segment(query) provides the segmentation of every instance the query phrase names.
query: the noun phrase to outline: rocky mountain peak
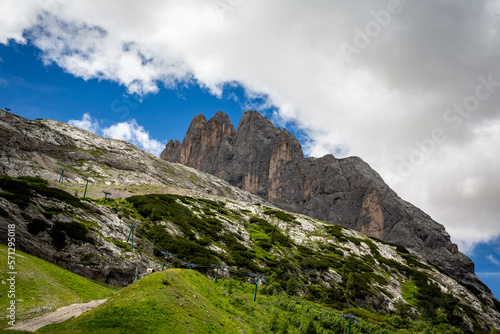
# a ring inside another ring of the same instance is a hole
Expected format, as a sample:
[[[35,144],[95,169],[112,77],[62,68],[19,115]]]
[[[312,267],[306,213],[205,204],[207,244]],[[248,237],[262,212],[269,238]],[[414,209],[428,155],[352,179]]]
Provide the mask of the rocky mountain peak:
[[[200,115],[195,117],[181,145],[169,142],[161,156],[168,161],[181,163],[219,177],[231,184],[259,196],[277,206],[288,211],[303,214],[333,224],[338,224],[361,232],[369,236],[413,249],[457,279],[473,284],[481,289],[489,290],[475,275],[473,262],[458,250],[443,227],[422,211],[399,197],[368,164],[358,157],[339,159],[330,154],[320,158],[305,158],[299,141],[287,130],[276,127],[272,122],[257,111],[245,111],[235,131],[227,116],[221,112],[205,123]]]

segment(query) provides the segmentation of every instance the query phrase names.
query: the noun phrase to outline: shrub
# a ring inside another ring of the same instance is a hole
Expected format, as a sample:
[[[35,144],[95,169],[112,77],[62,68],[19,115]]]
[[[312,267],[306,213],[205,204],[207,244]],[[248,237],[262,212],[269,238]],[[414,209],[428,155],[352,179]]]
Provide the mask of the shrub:
[[[165,250],[174,254],[179,258],[191,263],[202,264],[220,264],[220,260],[216,257],[217,253],[202,246],[194,240],[190,240],[182,237],[175,237],[169,234],[162,225],[155,225],[146,230],[141,230],[147,237],[160,247]],[[163,256],[159,251],[155,255],[159,257]]]
[[[271,215],[273,215],[281,220],[285,221],[290,222],[294,220],[294,216],[291,215],[285,212],[280,210],[268,209],[264,211],[264,214]]]
[[[14,204],[15,204],[22,209],[23,209],[27,208],[32,201],[28,195],[11,193],[10,192],[2,191],[4,192],[0,192],[0,197],[2,197]]]
[[[9,217],[9,213],[2,207],[0,207],[0,216],[8,218],[6,217]]]
[[[251,223],[257,224],[257,226],[269,236],[269,241],[273,244],[280,243],[282,246],[289,247],[293,244],[290,238],[282,233],[277,227],[271,224],[265,220],[257,217],[251,217],[250,220]]]
[[[410,254],[410,253],[407,248],[401,245],[396,245],[396,251],[404,254]]]
[[[46,222],[40,219],[35,218],[30,222],[27,225],[28,232],[33,235],[37,235],[40,232],[47,229],[48,225]]]
[[[262,248],[266,251],[268,251],[272,249],[272,244],[269,240],[265,239],[260,239],[256,241],[256,244]]]
[[[22,208],[26,208],[31,202],[30,197],[33,197],[35,192],[43,196],[56,199],[67,203],[73,206],[81,208],[87,208],[88,206],[80,201],[78,198],[60,189],[48,187],[48,182],[41,178],[37,177],[21,176],[16,179],[8,176],[0,176],[0,186],[4,191],[0,195],[10,201]]]
[[[77,240],[93,243],[94,242],[93,238],[87,235],[88,231],[87,227],[83,224],[76,221],[67,223],[59,222],[54,223],[53,229],[59,230],[65,232],[67,236]]]
[[[333,236],[338,239],[339,242],[347,242],[347,240],[342,232],[343,227],[339,225],[331,225],[325,227],[326,232],[330,235]]]
[[[44,210],[43,215],[48,219],[52,219],[53,215],[59,214],[60,213],[64,210],[56,207],[44,206],[43,204],[42,207]]]
[[[198,218],[189,208],[184,205],[177,202],[178,199],[185,203],[187,199],[181,196],[161,194],[142,195],[133,196],[126,199],[129,203],[131,203],[144,218],[148,218],[154,221],[166,219],[177,225],[183,233],[188,239],[195,240],[195,235],[193,231],[196,231],[210,237],[214,240],[219,240],[222,227],[222,222],[212,217],[207,217],[203,219]],[[199,200],[203,203],[213,206],[219,202],[204,200]],[[205,207],[203,211],[208,211]]]
[[[63,249],[66,245],[66,235],[62,230],[55,228],[51,228],[53,229],[49,230],[49,235],[51,236],[52,240],[52,245],[58,249],[58,250]]]
[[[127,243],[120,240],[114,239],[110,239],[112,243],[121,248],[127,251],[131,251],[131,247]]]
[[[20,180],[27,181],[28,183],[35,184],[39,184],[41,185],[48,186],[48,181],[44,179],[39,177],[25,176],[21,176],[17,178]]]
[[[25,181],[14,178],[7,176],[0,176],[0,188],[7,192],[11,193],[12,194],[16,194],[28,196],[28,197],[32,195],[32,191],[31,191],[29,183],[25,182]]]

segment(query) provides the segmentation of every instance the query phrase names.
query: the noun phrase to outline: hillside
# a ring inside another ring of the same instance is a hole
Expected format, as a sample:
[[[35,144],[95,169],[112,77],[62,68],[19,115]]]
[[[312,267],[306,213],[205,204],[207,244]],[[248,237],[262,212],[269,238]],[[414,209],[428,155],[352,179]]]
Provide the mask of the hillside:
[[[0,296],[0,305],[10,305],[10,300],[16,300],[16,322],[39,316],[63,306],[75,303],[82,303],[97,299],[107,298],[119,290],[115,287],[92,281],[52,264],[17,250],[15,259],[17,270],[15,285],[15,299],[11,299],[6,292],[9,285],[7,279],[11,277],[6,273],[11,271],[7,269],[7,246],[0,244],[0,279],[3,287]],[[0,321],[0,328],[9,327],[7,318],[3,315]]]
[[[309,217],[280,210],[261,199],[202,172],[158,159],[127,143],[99,137],[63,123],[42,120],[30,121],[11,114],[0,122],[2,145],[8,153],[0,161],[6,168],[7,176],[0,176],[0,233],[6,236],[8,223],[16,226],[16,247],[79,274],[99,281],[122,286],[131,284],[137,271],[142,274],[149,268],[194,267],[209,278],[234,279],[255,285],[255,277],[266,276],[265,282],[291,295],[317,302],[333,310],[372,310],[383,318],[396,314],[402,322],[411,324],[421,321],[452,325],[465,332],[487,332],[495,327],[500,329],[500,302],[487,291],[456,279],[429,262],[418,253],[405,247],[387,243],[341,226],[328,224]],[[23,127],[31,126],[33,137],[24,139]],[[57,181],[60,176],[60,163],[66,167],[63,183]],[[84,199],[85,178],[93,178]],[[44,124],[51,124],[51,137],[42,131]],[[106,189],[113,194],[104,202],[101,189]],[[90,148],[99,150],[99,154],[89,154]],[[223,266],[219,272],[215,266]],[[131,156],[134,160],[126,165]],[[131,225],[136,226],[131,234]]]
[[[194,333],[288,333],[293,334],[326,333],[346,333],[349,321],[339,314],[320,305],[290,298],[282,294],[273,293],[273,289],[268,286],[261,287],[256,300],[252,300],[254,285],[231,280],[218,280],[216,284],[194,270],[169,269],[164,272],[150,275],[117,293],[104,304],[84,314],[77,319],[44,327],[37,332],[44,333],[143,333],[148,332],[177,334]],[[368,319],[360,322],[351,322],[350,333],[394,333],[434,331],[442,334],[460,332],[449,325],[418,321],[412,323],[403,321],[397,315],[377,318],[375,314],[368,312],[361,314]]]
[[[36,252],[43,258],[86,276],[112,283],[129,284],[133,280],[136,264],[144,273],[147,266],[160,271],[163,259],[166,267],[197,267],[208,277],[215,277],[215,268],[211,265],[222,265],[225,269],[218,272],[220,278],[251,280],[249,274],[264,275],[268,283],[289,294],[303,297],[340,310],[353,307],[373,309],[382,314],[396,313],[404,310],[405,321],[438,319],[443,323],[450,323],[466,331],[485,329],[500,324],[500,303],[492,296],[473,287],[456,281],[427,262],[418,254],[401,246],[391,245],[339,226],[333,226],[304,216],[288,213],[259,204],[164,194],[136,195],[123,200],[110,200],[103,205],[97,200],[82,201],[54,188],[44,188],[42,179],[24,177],[16,179],[3,176],[0,180],[0,204],[6,205],[1,219],[16,223],[20,246]],[[24,205],[12,184],[19,189],[31,189],[27,204],[29,215],[20,211],[19,205]],[[51,189],[60,198],[66,197],[65,205],[55,206],[57,202],[52,196],[50,207],[41,203],[50,203],[41,196],[51,196],[47,189]],[[136,225],[133,251],[130,243],[125,243],[130,228],[126,221]]]

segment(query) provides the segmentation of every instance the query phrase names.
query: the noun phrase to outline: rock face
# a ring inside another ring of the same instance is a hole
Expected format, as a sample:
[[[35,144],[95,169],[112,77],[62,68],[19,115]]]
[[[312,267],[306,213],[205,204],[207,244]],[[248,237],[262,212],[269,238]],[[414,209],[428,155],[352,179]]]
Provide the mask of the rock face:
[[[170,141],[159,158],[189,166],[223,179],[232,185],[255,194],[285,210],[310,216],[329,223],[339,224],[387,242],[403,245],[416,251],[457,279],[489,291],[474,273],[474,263],[458,250],[443,226],[419,209],[399,197],[367,163],[357,157],[338,159],[331,154],[320,158],[304,158],[300,143],[292,134],[273,125],[271,121],[256,111],[245,111],[236,130],[226,114],[219,112],[209,121],[202,115],[197,115],[193,120],[182,143]]]

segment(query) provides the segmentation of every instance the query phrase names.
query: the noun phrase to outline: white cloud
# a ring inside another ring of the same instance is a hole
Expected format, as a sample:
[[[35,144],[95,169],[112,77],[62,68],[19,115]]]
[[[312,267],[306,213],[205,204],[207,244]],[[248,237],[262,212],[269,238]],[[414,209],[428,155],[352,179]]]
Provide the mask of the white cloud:
[[[500,86],[500,20],[495,14],[499,7],[494,0],[469,1],[465,0],[424,2],[402,0],[397,7],[389,7],[387,0],[339,1],[273,1],[255,0],[173,1],[89,0],[84,2],[67,0],[26,1],[6,0],[0,4],[3,20],[0,41],[5,44],[10,37],[24,43],[27,39],[42,50],[43,61],[53,62],[76,76],[112,80],[128,87],[130,93],[156,93],[162,86],[173,87],[180,82],[195,81],[219,96],[225,84],[235,82],[242,84],[250,95],[265,94],[269,103],[276,105],[282,119],[294,122],[310,136],[305,152],[315,155],[329,153],[360,156],[376,169],[402,197],[420,207],[445,226],[456,242],[470,251],[477,242],[492,240],[500,235],[499,178],[500,157],[497,153],[500,142]],[[113,131],[156,149],[132,122]],[[490,84],[478,89],[482,79],[492,78]],[[350,57],[346,56],[346,44],[356,51]],[[464,104],[464,109],[455,108],[455,104]]]
[[[85,113],[82,117],[82,119],[80,120],[69,120],[68,123],[69,124],[80,128],[97,134],[99,130],[99,124],[98,120],[92,117],[91,117],[89,113]]]
[[[485,257],[493,264],[497,266],[500,266],[500,261],[495,258],[494,255],[490,254]]]
[[[132,143],[138,147],[155,155],[159,156],[165,145],[164,143],[150,137],[147,131],[133,119],[123,122],[117,123],[105,128],[101,128],[98,120],[92,117],[89,113],[85,113],[80,120],[68,120],[69,124],[100,135],[114,139],[124,140]]]
[[[154,139],[150,138],[149,133],[144,130],[143,126],[139,125],[135,120],[128,120],[130,121],[114,124],[107,128],[102,129],[103,135],[110,138],[128,141],[145,150],[157,156],[161,153],[165,146],[166,145]]]

